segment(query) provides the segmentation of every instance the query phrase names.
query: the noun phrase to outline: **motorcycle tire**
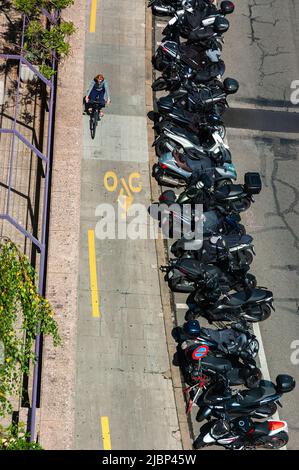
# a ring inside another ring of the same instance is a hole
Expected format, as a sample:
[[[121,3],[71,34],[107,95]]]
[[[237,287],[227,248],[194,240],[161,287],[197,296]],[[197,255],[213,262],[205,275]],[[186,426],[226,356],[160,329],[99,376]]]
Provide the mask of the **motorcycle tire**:
[[[189,310],[186,313],[184,319],[185,317],[185,321],[189,321],[194,320],[199,316],[195,314]]]
[[[265,304],[266,305],[258,306],[244,310],[242,317],[247,315],[251,317],[249,320],[247,317],[247,321],[252,323],[261,322],[267,320],[271,315],[271,309],[269,305]]]
[[[245,264],[249,266],[252,264],[254,257],[253,253],[249,250],[242,250],[242,258],[245,258],[242,260],[242,264]]]
[[[249,199],[245,198],[241,201],[241,199],[239,202],[231,203],[231,210],[237,212],[246,212],[251,206],[251,202]]]
[[[199,437],[193,442],[193,448],[197,450],[197,449],[201,449],[207,446],[207,445],[203,440],[201,436],[197,436]]]
[[[209,420],[209,416],[207,419],[206,417],[202,415],[202,412],[205,407],[199,407],[199,409],[196,415],[196,421],[198,422],[202,422],[206,420]]]
[[[289,436],[288,435],[285,431],[281,431],[281,432],[273,436],[268,436],[265,438],[260,439],[258,443],[257,441],[257,446],[260,446],[267,449],[279,449],[283,447],[287,444],[289,440]]]
[[[271,403],[261,406],[255,410],[255,412],[250,416],[255,419],[259,419],[264,420],[265,418],[269,418],[275,414],[277,410],[277,406],[276,403]],[[261,415],[257,414],[260,413]]]
[[[158,91],[162,91],[167,89],[167,84],[166,80],[162,77],[160,77],[154,81],[152,85],[152,90],[156,92]]]

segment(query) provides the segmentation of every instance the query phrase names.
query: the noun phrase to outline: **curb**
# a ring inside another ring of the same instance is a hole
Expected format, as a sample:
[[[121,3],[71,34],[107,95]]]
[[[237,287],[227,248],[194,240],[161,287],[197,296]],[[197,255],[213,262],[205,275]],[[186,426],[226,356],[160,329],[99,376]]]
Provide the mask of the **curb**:
[[[162,306],[163,312],[167,346],[169,356],[170,368],[180,433],[183,450],[192,450],[191,430],[188,417],[185,412],[185,405],[183,391],[183,385],[181,375],[179,369],[172,364],[172,358],[176,352],[176,347],[171,332],[173,328],[176,324],[174,304],[172,295],[167,286],[164,280],[164,275],[159,269],[159,280]],[[145,50],[146,54],[146,109],[147,113],[153,109],[153,94],[151,86],[153,79],[152,66],[151,59],[153,51],[153,21],[151,9],[147,7],[147,2],[145,2],[146,14],[145,42],[146,46]],[[149,170],[151,194],[152,201],[157,200],[161,192],[160,188],[151,176],[152,166],[156,161],[156,156],[152,144],[155,138],[152,123],[147,117],[148,152],[149,150]],[[155,239],[157,259],[157,267],[168,264],[168,258],[167,241],[160,238]]]

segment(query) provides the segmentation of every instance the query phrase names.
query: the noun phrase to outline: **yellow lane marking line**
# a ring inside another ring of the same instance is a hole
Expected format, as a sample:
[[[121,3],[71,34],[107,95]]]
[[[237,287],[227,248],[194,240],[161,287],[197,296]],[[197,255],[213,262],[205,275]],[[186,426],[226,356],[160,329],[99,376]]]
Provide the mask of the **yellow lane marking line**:
[[[93,33],[95,32],[96,26],[96,18],[97,4],[97,0],[91,0],[91,6],[90,23],[90,32]]]
[[[89,256],[90,278],[90,284],[92,300],[92,317],[100,317],[99,302],[98,290],[97,273],[96,263],[95,244],[95,234],[94,230],[88,230],[88,238]]]
[[[109,422],[108,417],[103,417],[101,418],[102,434],[103,446],[104,450],[112,450],[111,443],[109,426]]]

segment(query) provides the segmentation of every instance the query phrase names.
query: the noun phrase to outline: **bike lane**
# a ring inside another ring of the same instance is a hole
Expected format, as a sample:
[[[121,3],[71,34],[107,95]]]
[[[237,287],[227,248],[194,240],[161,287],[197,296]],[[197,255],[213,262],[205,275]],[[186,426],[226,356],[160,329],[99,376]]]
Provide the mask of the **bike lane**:
[[[75,449],[182,449],[168,355],[160,293],[155,244],[153,239],[136,240],[128,239],[100,239],[102,204],[109,204],[109,210],[115,209],[107,218],[117,230],[117,223],[123,221],[126,211],[119,197],[122,193],[128,195],[127,204],[141,204],[146,209],[150,202],[150,184],[148,166],[147,130],[145,99],[145,2],[141,0],[102,0],[95,2],[91,0],[87,15],[87,24],[85,58],[85,87],[97,73],[103,73],[110,87],[112,104],[104,110],[105,115],[97,128],[95,139],[91,140],[89,129],[89,118],[83,115],[84,135],[84,150],[82,158],[79,303],[78,314],[76,401]],[[142,228],[146,231],[150,222],[145,216],[140,225],[130,223],[131,233]],[[128,217],[127,226],[132,219]]]

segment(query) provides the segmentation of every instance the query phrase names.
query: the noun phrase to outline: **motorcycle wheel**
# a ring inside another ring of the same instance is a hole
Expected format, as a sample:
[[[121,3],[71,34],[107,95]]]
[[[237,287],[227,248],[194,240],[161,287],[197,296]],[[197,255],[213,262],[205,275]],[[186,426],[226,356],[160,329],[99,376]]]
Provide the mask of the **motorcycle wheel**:
[[[232,203],[231,207],[233,211],[240,212],[245,212],[249,209],[251,205],[251,201],[249,199],[245,198],[243,200],[235,203]]]
[[[152,85],[152,90],[156,92],[157,91],[162,91],[167,89],[167,83],[163,77],[160,77],[154,81]]]
[[[201,436],[198,436],[196,440],[193,443],[193,448],[196,449],[200,449],[206,447],[207,445],[203,440]]]
[[[272,416],[276,413],[277,409],[277,407],[276,403],[271,403],[264,405],[256,409],[254,413],[250,416],[255,419],[259,419],[264,420],[262,419],[268,418]],[[259,412],[264,416],[259,416],[258,414],[254,414]]]
[[[198,422],[202,422],[206,420],[207,418],[206,419],[203,415],[202,417],[202,412],[204,407],[200,407],[196,415],[196,421]]]
[[[268,305],[263,305],[261,308],[261,318],[263,318],[259,321],[264,321],[270,317],[271,313],[271,307]]]
[[[197,315],[192,312],[189,310],[188,310],[185,315],[185,317],[184,317],[186,321],[188,321],[195,320],[197,317]]]
[[[260,306],[257,312],[253,313],[252,314],[252,309],[249,309],[244,311],[244,314],[247,314],[246,313],[251,316],[254,317],[254,320],[249,320],[247,321],[256,322],[261,322],[266,320],[270,317],[271,313],[271,309],[269,305],[265,304],[265,305]]]
[[[267,438],[261,440],[261,446],[267,449],[278,449],[284,446],[288,443],[289,439],[289,438],[288,434],[284,431],[282,431],[276,435],[272,436],[268,436]]]
[[[244,259],[244,263],[249,266],[250,265],[252,264],[254,257],[251,251],[249,250],[244,250],[246,251],[242,251],[242,256]]]

